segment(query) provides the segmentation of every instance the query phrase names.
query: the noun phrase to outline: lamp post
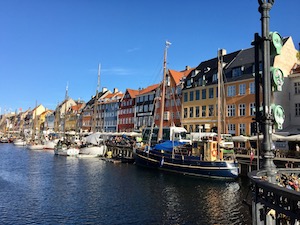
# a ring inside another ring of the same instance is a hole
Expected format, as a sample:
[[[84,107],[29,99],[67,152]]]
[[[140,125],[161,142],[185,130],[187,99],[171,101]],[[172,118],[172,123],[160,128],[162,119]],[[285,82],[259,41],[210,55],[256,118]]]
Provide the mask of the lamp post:
[[[259,11],[261,14],[261,29],[262,35],[260,43],[261,43],[262,57],[262,65],[263,69],[262,74],[262,95],[263,103],[262,101],[261,126],[262,132],[264,137],[262,143],[261,148],[263,151],[263,158],[262,169],[267,171],[268,181],[274,183],[276,178],[276,167],[273,161],[274,157],[274,153],[275,147],[272,141],[272,127],[274,118],[273,117],[271,107],[271,88],[270,65],[270,45],[271,41],[269,31],[269,23],[270,17],[269,13],[274,3],[274,0],[258,0],[259,4]]]

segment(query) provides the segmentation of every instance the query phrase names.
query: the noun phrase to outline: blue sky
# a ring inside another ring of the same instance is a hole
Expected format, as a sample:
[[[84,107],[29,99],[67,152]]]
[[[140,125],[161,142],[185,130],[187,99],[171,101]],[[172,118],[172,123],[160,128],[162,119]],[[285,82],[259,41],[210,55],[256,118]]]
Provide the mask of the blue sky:
[[[255,32],[261,32],[260,14],[258,10],[258,0],[201,1],[197,0],[174,1],[170,0],[153,1],[133,0],[42,0],[0,0],[0,78],[1,82],[0,95],[0,102],[1,114],[21,108],[25,111],[30,107],[35,107],[36,102],[48,108],[53,109],[64,99],[67,83],[70,98],[88,101],[95,93],[97,85],[97,73],[98,63],[101,63],[101,87],[106,87],[111,90],[117,88],[124,92],[127,88],[136,89],[160,82],[162,76],[163,54],[166,39],[172,43],[168,51],[168,68],[180,71],[187,65],[195,67],[202,61],[215,57],[218,49],[224,48],[229,52],[249,48]],[[299,16],[299,0],[276,0],[270,13],[270,31],[277,31],[283,36],[292,36],[296,49],[300,41]]]

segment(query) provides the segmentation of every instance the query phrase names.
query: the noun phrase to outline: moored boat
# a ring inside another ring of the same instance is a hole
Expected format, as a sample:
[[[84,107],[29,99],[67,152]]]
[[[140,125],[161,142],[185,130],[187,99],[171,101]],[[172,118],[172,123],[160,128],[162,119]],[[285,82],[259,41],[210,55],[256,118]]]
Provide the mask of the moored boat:
[[[79,153],[79,147],[75,145],[68,142],[62,141],[59,140],[54,150],[54,154],[56,155],[65,156],[77,156]]]
[[[27,144],[26,140],[22,139],[15,139],[13,143],[15,146],[26,146]]]
[[[96,132],[86,137],[85,138],[85,144],[79,149],[79,153],[78,157],[99,157],[104,156],[107,150],[107,148],[104,142],[103,135],[103,134],[99,132]]]
[[[217,148],[218,142],[211,140],[204,140],[193,144],[193,146],[188,144],[176,141],[167,141],[156,145],[152,148],[146,149],[135,149],[134,153],[135,161],[137,165],[181,174],[198,177],[202,177],[222,179],[234,179],[238,177],[238,163],[232,158],[226,159],[221,150],[218,155]]]
[[[161,86],[160,95],[156,98],[160,103],[159,125],[154,129],[154,121],[151,128],[148,128],[148,132],[144,128],[142,142],[138,144],[134,151],[134,156],[136,165],[187,175],[199,177],[203,177],[221,179],[233,179],[237,178],[239,174],[238,165],[233,155],[227,154],[224,152],[234,152],[229,149],[229,151],[224,147],[224,142],[221,141],[221,121],[220,114],[225,115],[220,108],[221,90],[220,92],[221,74],[222,56],[219,57],[218,68],[218,93],[220,93],[218,96],[218,132],[217,137],[208,138],[204,138],[200,141],[187,140],[187,130],[182,127],[171,126],[163,127],[164,121],[165,106],[166,78],[166,51],[170,43],[166,41],[166,47],[164,57],[164,74]],[[152,116],[155,118],[155,114]]]

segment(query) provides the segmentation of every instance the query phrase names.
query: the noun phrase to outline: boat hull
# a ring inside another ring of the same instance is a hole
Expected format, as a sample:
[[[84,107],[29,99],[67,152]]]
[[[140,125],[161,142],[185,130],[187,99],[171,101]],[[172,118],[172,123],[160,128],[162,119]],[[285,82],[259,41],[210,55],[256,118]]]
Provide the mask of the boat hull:
[[[79,156],[85,157],[83,156],[92,157],[99,157],[104,155],[106,148],[107,147],[103,145],[101,146],[94,146],[84,147],[79,150]]]
[[[17,140],[13,142],[15,146],[26,146],[27,145],[26,141],[21,140]]]
[[[199,157],[192,156],[188,156],[176,155],[173,158],[171,154],[163,153],[156,151],[148,153],[144,151],[140,150],[135,150],[134,156],[136,165],[156,169],[192,176],[199,177],[203,177],[219,179],[233,179],[237,178],[239,173],[238,166],[237,162],[231,161],[203,161],[199,160]]]
[[[79,153],[79,149],[77,148],[69,148],[67,149],[55,149],[54,151],[55,155],[66,156],[77,156]]]
[[[43,150],[44,149],[44,145],[36,144],[38,145],[27,145],[27,148],[31,150]]]
[[[56,145],[58,141],[46,141],[44,147],[45,150],[54,150]]]

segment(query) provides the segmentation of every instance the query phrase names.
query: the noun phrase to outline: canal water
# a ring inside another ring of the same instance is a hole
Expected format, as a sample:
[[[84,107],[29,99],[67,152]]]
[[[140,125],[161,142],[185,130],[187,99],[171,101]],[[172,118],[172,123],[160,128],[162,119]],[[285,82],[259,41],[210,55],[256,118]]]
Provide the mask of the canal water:
[[[249,181],[241,178],[236,181],[219,181],[204,179],[199,179],[150,170],[130,164],[115,164],[96,158],[78,158],[55,156],[53,151],[34,151],[21,147],[17,147],[12,144],[0,144],[0,224],[133,224],[176,224],[251,224],[251,218],[249,208],[241,202],[247,196]],[[250,201],[250,193],[247,200]]]

